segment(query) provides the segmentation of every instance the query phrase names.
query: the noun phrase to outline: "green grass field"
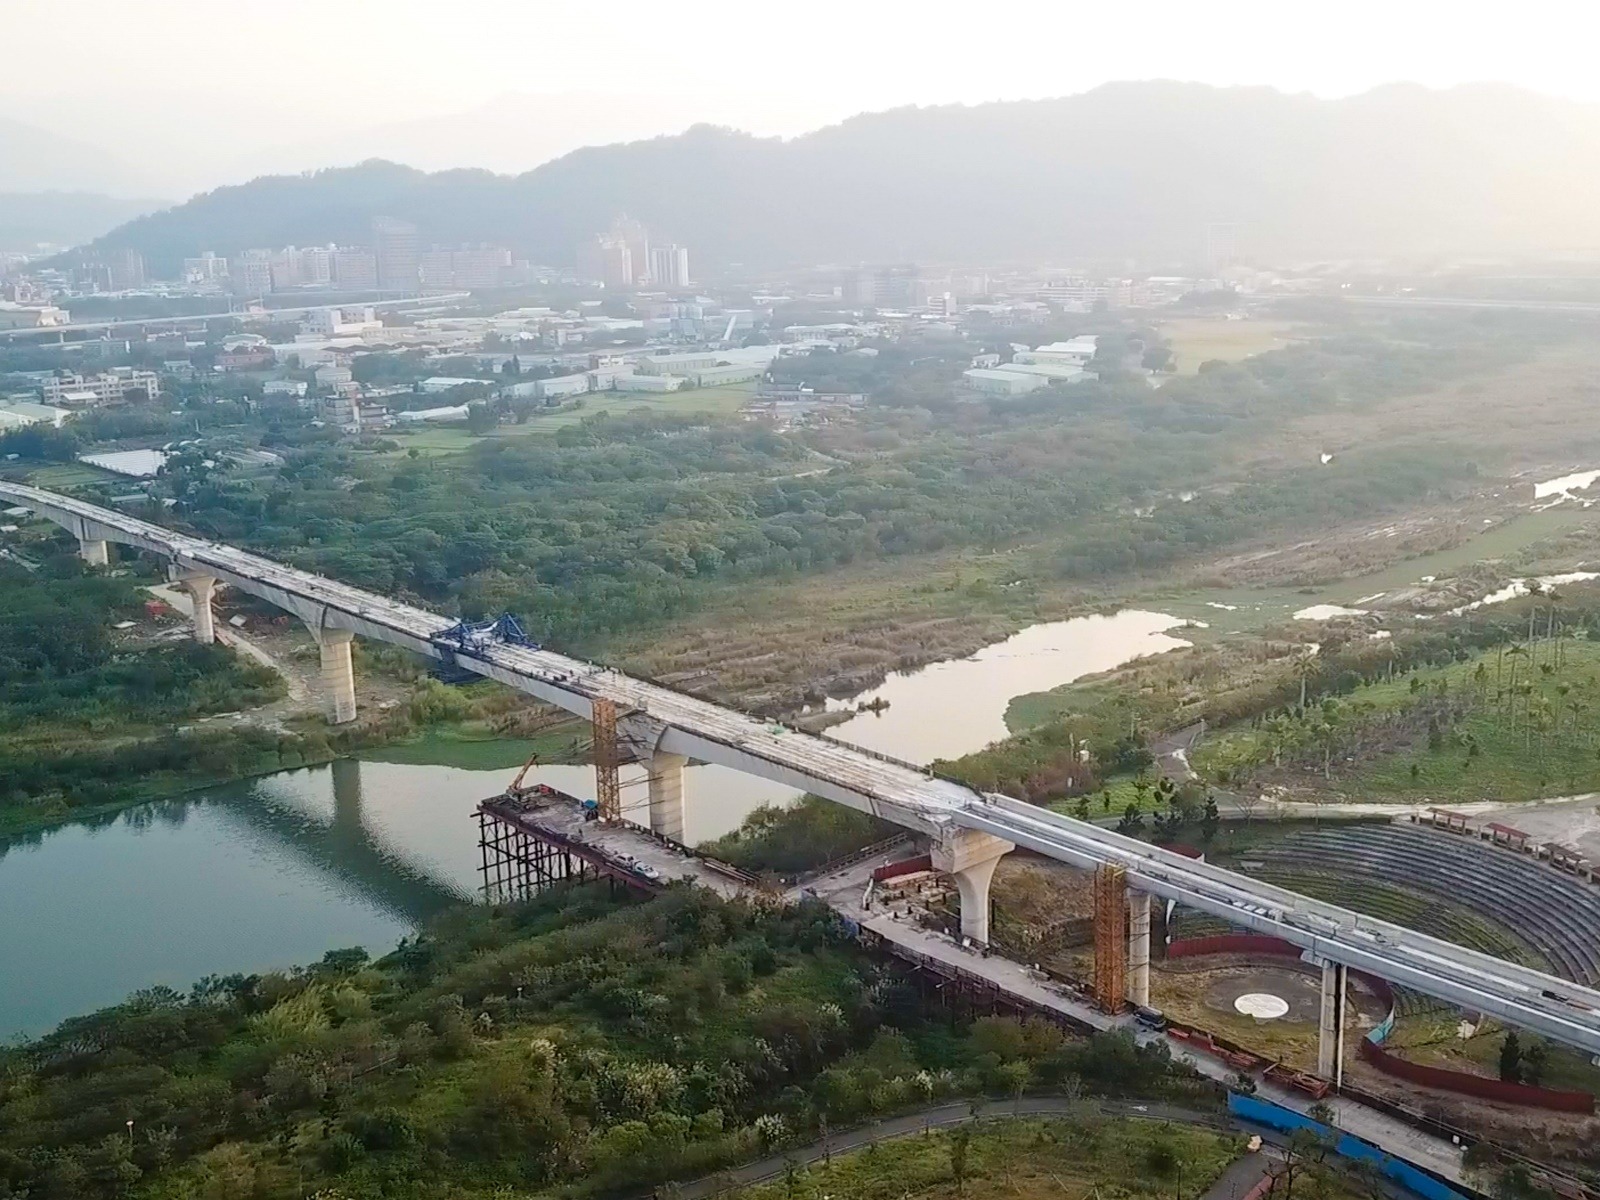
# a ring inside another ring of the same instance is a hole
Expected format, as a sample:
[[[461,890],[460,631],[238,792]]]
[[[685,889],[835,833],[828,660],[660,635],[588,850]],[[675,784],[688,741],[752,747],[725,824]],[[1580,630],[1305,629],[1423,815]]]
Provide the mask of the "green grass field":
[[[724,417],[738,413],[755,393],[754,383],[694,389],[661,395],[603,392],[587,394],[583,407],[536,412],[523,424],[506,424],[485,435],[471,434],[462,423],[413,429],[397,428],[384,433],[401,446],[393,455],[405,455],[413,448],[428,456],[460,453],[489,438],[550,437],[559,428],[602,413],[619,415],[641,410],[652,412],[707,413]]]
[[[1252,631],[1289,618],[1299,609],[1322,603],[1349,605],[1365,597],[1417,584],[1424,576],[1448,577],[1476,564],[1508,558],[1543,540],[1557,536],[1592,520],[1588,513],[1574,506],[1564,506],[1515,516],[1458,545],[1393,564],[1383,569],[1309,589],[1279,588],[1195,589],[1141,596],[1136,604],[1208,624],[1209,637]]]
[[[1059,1197],[1115,1196],[1127,1200],[1202,1194],[1242,1150],[1241,1140],[1211,1132],[1152,1121],[1103,1119],[1097,1116],[1083,1120],[1004,1119],[973,1126],[966,1147],[964,1179],[957,1181],[951,1154],[963,1133],[946,1130],[889,1140],[794,1172],[787,1178],[730,1193],[730,1200],[941,1200],[962,1195],[973,1200],[1042,1200]]]
[[[1397,563],[1387,568],[1311,589],[1275,588],[1194,589],[1146,593],[1130,599],[1126,606],[1157,611],[1204,623],[1206,629],[1173,629],[1173,635],[1197,643],[1252,634],[1293,619],[1293,612],[1322,602],[1350,606],[1365,597],[1417,584],[1425,575],[1446,578],[1476,563],[1506,558],[1593,521],[1590,515],[1577,507],[1567,506],[1520,515],[1483,532],[1460,545]],[[1115,681],[1089,680],[1042,692],[1024,694],[1011,699],[1006,715],[1007,727],[1015,733],[1055,722],[1065,714],[1101,708],[1121,693]],[[1315,623],[1305,622],[1306,633],[1315,632]]]
[[[37,487],[54,489],[110,482],[127,478],[82,462],[48,464],[32,469],[27,474],[27,482]]]
[[[1359,722],[1369,722],[1417,703],[1420,697],[1454,696],[1467,704],[1467,713],[1455,728],[1442,730],[1435,746],[1421,733],[1352,764],[1344,763],[1336,741],[1332,776],[1325,788],[1353,800],[1418,802],[1431,799],[1516,801],[1600,789],[1600,643],[1575,639],[1564,645],[1562,666],[1552,665],[1553,651],[1546,644],[1527,656],[1491,652],[1445,667],[1425,668],[1409,676],[1365,686],[1339,699],[1339,710]],[[1268,730],[1236,728],[1205,739],[1191,760],[1206,779],[1270,757]],[[1496,701],[1497,692],[1511,692],[1511,664],[1516,663],[1519,690],[1525,683],[1532,691],[1518,698],[1513,716],[1508,698]],[[1307,782],[1321,787],[1320,775],[1307,771]]]
[[[1229,320],[1219,316],[1181,318],[1160,322],[1159,331],[1172,345],[1176,368],[1179,373],[1194,374],[1202,362],[1214,360],[1233,362],[1286,345],[1300,327],[1291,322],[1263,320]]]

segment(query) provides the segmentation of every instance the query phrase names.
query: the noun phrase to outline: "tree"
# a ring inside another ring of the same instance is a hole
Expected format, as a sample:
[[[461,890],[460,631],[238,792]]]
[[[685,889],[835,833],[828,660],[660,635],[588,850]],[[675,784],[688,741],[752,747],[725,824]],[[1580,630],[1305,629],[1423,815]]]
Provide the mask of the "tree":
[[[466,420],[467,430],[474,434],[482,435],[492,431],[498,423],[498,415],[490,404],[475,402],[468,405]]]
[[[1520,1067],[1521,1081],[1531,1086],[1540,1086],[1547,1065],[1548,1051],[1546,1045],[1541,1041],[1533,1041],[1522,1053]]]
[[[1507,1032],[1499,1056],[1499,1075],[1502,1081],[1515,1083],[1522,1081],[1522,1051],[1517,1033],[1513,1030]]]
[[[1116,827],[1116,832],[1129,836],[1138,836],[1144,830],[1144,821],[1137,802],[1131,800],[1126,807]]]
[[[971,1130],[964,1125],[957,1128],[950,1137],[949,1146],[951,1165],[951,1174],[959,1192],[964,1194],[968,1173]]]
[[[1310,648],[1295,661],[1294,672],[1299,682],[1299,708],[1304,711],[1307,701],[1307,691],[1309,683],[1319,675],[1320,667],[1316,650]]]
[[[1209,847],[1215,838],[1220,826],[1220,812],[1214,796],[1208,793],[1201,824],[1201,834],[1202,842]]]

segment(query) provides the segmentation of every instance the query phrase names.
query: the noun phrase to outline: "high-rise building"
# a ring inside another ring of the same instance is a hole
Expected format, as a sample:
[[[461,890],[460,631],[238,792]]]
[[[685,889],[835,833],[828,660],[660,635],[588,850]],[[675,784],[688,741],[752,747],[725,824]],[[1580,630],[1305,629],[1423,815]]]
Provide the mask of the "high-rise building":
[[[271,252],[257,249],[245,251],[232,259],[229,273],[232,290],[239,295],[261,295],[271,291],[273,287],[272,264],[273,256]]]
[[[419,232],[415,224],[389,217],[377,217],[372,224],[379,287],[387,290],[414,291],[419,287]]]
[[[421,286],[425,288],[435,288],[446,289],[455,286],[454,275],[453,253],[449,250],[435,248],[420,252],[418,262]]]
[[[579,270],[586,278],[602,283],[609,289],[625,289],[633,286],[636,278],[631,251],[625,241],[610,235],[600,235],[579,248]]]
[[[378,271],[376,256],[366,251],[347,248],[334,249],[332,256],[333,281],[342,289],[357,290],[375,290],[378,286]]]
[[[105,281],[110,291],[121,291],[142,288],[146,281],[144,262],[141,255],[133,249],[122,249],[108,252],[103,261]]]
[[[303,281],[301,255],[297,247],[290,246],[272,255],[269,264],[272,290],[281,291],[299,287]]]
[[[630,282],[635,284],[645,282],[650,270],[650,250],[648,233],[644,225],[637,219],[623,215],[614,220],[608,235],[612,240],[619,241],[627,247],[631,261],[632,277]]]
[[[504,286],[506,274],[512,263],[512,254],[507,248],[485,247],[461,249],[453,254],[453,287],[471,290],[489,289]]]
[[[332,263],[334,247],[330,246],[307,247],[300,252],[300,275],[303,283],[315,286],[328,286],[332,281]]]
[[[650,254],[650,278],[656,285],[671,288],[686,288],[690,285],[687,248],[674,245],[651,247]]]

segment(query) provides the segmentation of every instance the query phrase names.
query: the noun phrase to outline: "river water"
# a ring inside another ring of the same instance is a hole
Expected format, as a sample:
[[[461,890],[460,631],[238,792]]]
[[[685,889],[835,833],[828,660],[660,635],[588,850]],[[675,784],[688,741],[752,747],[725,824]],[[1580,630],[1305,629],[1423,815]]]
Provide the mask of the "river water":
[[[182,989],[205,975],[262,970],[312,961],[331,949],[361,945],[380,955],[431,915],[476,893],[478,856],[474,807],[506,785],[510,771],[346,760],[229,785],[0,843],[0,1036],[41,1033],[68,1016],[116,1002],[135,989],[165,984]],[[1131,610],[1035,626],[968,657],[893,676],[858,701],[882,698],[888,709],[857,714],[829,731],[834,737],[916,762],[958,757],[1005,736],[1004,713],[1010,699],[1185,644],[1168,632],[1182,622],[1163,614]],[[793,791],[712,765],[689,768],[686,836],[692,843],[727,833],[759,805],[793,800]],[[593,795],[591,767],[545,766],[536,777],[573,795]],[[623,809],[646,805],[641,768],[624,768]]]

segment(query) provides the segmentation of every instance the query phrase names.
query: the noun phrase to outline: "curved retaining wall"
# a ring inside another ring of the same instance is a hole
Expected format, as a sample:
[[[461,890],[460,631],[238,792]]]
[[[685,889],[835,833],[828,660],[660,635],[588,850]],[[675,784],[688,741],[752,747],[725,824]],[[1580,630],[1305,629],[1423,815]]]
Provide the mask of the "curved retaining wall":
[[[1505,1081],[1484,1076],[1411,1062],[1385,1050],[1382,1045],[1393,1031],[1397,1016],[1392,986],[1385,980],[1363,972],[1358,975],[1388,1006],[1386,1018],[1365,1035],[1357,1049],[1361,1059],[1384,1073],[1419,1085],[1518,1106],[1543,1108],[1557,1111],[1592,1114],[1595,1110],[1595,1097],[1588,1092],[1564,1091]]]
[[[1383,1044],[1393,1031],[1397,1016],[1393,986],[1387,981],[1364,972],[1353,972],[1387,1007],[1386,1017],[1363,1037],[1358,1049],[1361,1059],[1385,1074],[1427,1087],[1508,1104],[1577,1113],[1595,1113],[1595,1097],[1588,1092],[1562,1091],[1515,1083],[1459,1071],[1413,1063],[1383,1049]],[[1169,958],[1196,957],[1211,954],[1240,953],[1271,954],[1300,957],[1302,949],[1287,941],[1266,935],[1246,934],[1226,934],[1171,942],[1166,951]]]
[[[1165,949],[1168,959],[1231,953],[1260,953],[1284,955],[1300,958],[1301,948],[1283,939],[1261,934],[1225,934],[1172,941]]]

